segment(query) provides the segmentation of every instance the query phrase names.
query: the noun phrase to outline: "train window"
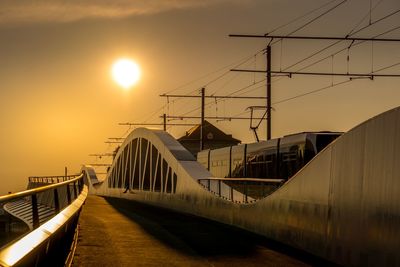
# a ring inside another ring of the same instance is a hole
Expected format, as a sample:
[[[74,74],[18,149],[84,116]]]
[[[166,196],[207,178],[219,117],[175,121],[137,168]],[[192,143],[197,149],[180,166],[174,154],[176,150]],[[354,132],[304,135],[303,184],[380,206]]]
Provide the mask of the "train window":
[[[244,167],[241,159],[235,159],[233,160],[232,173],[232,177],[244,177]]]
[[[322,150],[329,144],[336,139],[339,135],[340,134],[326,134],[322,135],[318,135],[316,139],[317,152],[319,152]]]
[[[307,163],[316,155],[316,150],[315,152],[314,146],[310,140],[307,140],[306,143],[304,157],[304,162]]]

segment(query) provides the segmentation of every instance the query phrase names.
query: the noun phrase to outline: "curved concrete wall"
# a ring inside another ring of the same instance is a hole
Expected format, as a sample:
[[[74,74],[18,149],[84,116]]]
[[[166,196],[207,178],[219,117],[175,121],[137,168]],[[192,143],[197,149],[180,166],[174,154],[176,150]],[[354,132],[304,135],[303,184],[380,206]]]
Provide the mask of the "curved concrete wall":
[[[396,108],[369,120],[340,137],[317,156],[289,181],[274,193],[264,199],[252,204],[243,204],[233,203],[217,197],[199,185],[197,179],[209,177],[209,173],[195,161],[181,156],[185,154],[177,141],[164,132],[139,129],[131,133],[122,146],[126,146],[136,137],[146,138],[158,148],[177,174],[177,185],[175,193],[148,192],[135,190],[124,194],[122,189],[109,189],[106,182],[91,188],[93,193],[132,199],[204,217],[243,228],[304,250],[337,263],[349,266],[400,266],[400,254],[396,253],[400,246],[400,164],[400,109]]]

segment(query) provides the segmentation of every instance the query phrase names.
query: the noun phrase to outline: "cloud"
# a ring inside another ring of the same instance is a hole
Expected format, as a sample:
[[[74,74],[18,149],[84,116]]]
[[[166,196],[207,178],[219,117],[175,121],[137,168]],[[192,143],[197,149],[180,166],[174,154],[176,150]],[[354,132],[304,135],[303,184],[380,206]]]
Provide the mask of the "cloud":
[[[84,0],[80,1],[76,0],[39,0],[35,1],[29,0],[1,0],[0,5],[0,24],[11,23],[42,22],[47,21],[62,22],[66,22],[78,20],[86,18],[117,18],[135,15],[141,15],[157,13],[175,9],[183,9],[201,7],[220,4],[225,2],[238,3],[245,2],[238,0],[146,0]]]

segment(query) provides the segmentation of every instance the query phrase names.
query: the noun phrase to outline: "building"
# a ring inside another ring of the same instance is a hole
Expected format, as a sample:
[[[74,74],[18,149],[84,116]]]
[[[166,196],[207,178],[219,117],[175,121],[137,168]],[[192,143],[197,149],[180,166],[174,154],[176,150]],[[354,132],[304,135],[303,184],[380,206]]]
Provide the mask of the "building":
[[[207,121],[204,121],[204,126],[203,130],[204,130],[203,136],[204,144],[204,149],[214,149],[219,148],[236,145],[242,142],[241,141],[232,137],[232,135],[227,134],[222,131]],[[188,131],[187,131],[185,135],[179,138],[178,141],[189,151],[190,151],[195,157],[200,150],[200,133],[201,129],[200,125],[196,125]]]

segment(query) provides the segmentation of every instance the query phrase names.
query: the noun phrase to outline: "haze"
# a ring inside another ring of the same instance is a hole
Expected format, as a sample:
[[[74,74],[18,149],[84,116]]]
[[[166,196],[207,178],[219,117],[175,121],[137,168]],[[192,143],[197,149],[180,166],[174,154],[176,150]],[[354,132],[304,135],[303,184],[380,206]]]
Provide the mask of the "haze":
[[[250,58],[241,68],[265,69],[264,54],[258,52],[266,46],[266,40],[229,38],[231,33],[264,34],[326,3],[332,7],[342,1],[294,0],[200,1],[87,1],[83,4],[55,1],[1,1],[0,6],[0,121],[2,128],[0,135],[0,194],[25,188],[28,176],[41,175],[62,175],[66,165],[70,173],[79,172],[81,164],[110,161],[92,158],[87,154],[111,152],[116,146],[103,143],[110,137],[125,137],[131,129],[118,125],[119,122],[163,122],[159,117],[164,113],[171,115],[199,115],[200,99],[166,99],[158,96],[163,93],[198,94],[199,87],[206,86],[206,94],[229,94],[254,83],[258,84],[242,91],[243,95],[265,96],[264,74],[234,73],[228,70],[243,59]],[[294,76],[290,78],[275,77],[273,81],[273,137],[304,131],[346,131],[372,116],[399,105],[399,78],[359,79],[305,96],[277,104],[278,102],[349,78],[327,77],[323,78]],[[400,2],[395,0],[349,0],[334,10],[298,31],[295,35],[346,36],[369,11],[371,6],[376,6],[370,16],[372,22],[400,9]],[[391,65],[395,66],[382,72],[400,74],[400,43],[367,43],[318,64],[309,70],[345,72],[369,72]],[[273,70],[285,68],[332,42],[287,41],[273,45]],[[132,91],[121,90],[110,77],[110,66],[117,58],[134,58],[141,67],[141,81]],[[217,102],[209,98],[206,113],[212,116],[249,116],[246,107],[253,105],[265,105],[265,100],[250,101],[236,100]],[[254,142],[248,121],[212,121],[216,126],[244,142]],[[357,37],[372,37],[399,26],[400,17],[398,13],[358,33]],[[311,16],[278,30],[275,34],[286,35],[305,23]],[[180,137],[189,127],[171,127],[167,130],[175,137]],[[400,30],[394,30],[381,37],[400,39]],[[349,45],[344,43],[328,51],[327,55]],[[259,135],[265,139],[265,122],[260,127]],[[357,29],[370,23],[368,15]],[[183,120],[192,123],[196,120]]]

